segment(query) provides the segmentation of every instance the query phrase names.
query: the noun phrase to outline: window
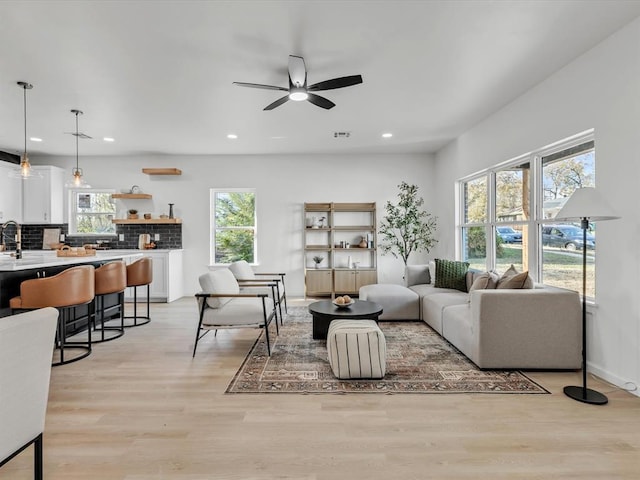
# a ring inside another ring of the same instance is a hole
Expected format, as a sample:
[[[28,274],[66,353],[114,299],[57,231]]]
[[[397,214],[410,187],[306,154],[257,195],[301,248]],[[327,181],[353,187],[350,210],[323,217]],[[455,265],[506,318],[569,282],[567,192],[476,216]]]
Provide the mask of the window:
[[[116,231],[115,226],[112,221],[116,216],[116,206],[114,201],[110,195],[114,192],[110,190],[104,190],[86,189],[76,190],[70,189],[70,197],[69,234],[84,235],[103,235],[108,234],[115,235]]]
[[[595,153],[593,140],[591,141],[541,157],[543,200],[542,210],[541,241],[542,246],[541,279],[548,284],[582,292],[582,249],[586,247],[587,257],[587,297],[595,297],[595,232],[588,232],[586,246],[583,241],[583,233],[579,223],[571,224],[559,223],[554,220],[558,212],[577,188],[595,186]]]
[[[554,218],[567,200],[577,188],[595,186],[595,152],[592,131],[485,171],[459,182],[460,201],[459,226],[460,256],[476,269],[495,269],[502,273],[513,263],[519,271],[528,270],[534,279],[540,282],[581,292],[582,249],[586,248],[588,259],[587,271],[588,279],[587,296],[595,297],[595,233],[591,231],[584,246],[579,224],[558,223]]]
[[[215,264],[225,264],[240,260],[244,260],[250,263],[257,263],[256,244],[256,197],[254,189],[211,189],[211,230],[212,234],[211,247],[211,261]]]

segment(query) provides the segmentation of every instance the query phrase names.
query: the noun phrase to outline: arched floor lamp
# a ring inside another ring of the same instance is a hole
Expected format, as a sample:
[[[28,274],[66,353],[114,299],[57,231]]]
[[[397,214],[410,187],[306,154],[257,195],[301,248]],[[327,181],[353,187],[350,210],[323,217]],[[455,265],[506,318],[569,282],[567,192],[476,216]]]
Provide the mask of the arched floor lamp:
[[[555,220],[572,221],[580,220],[583,233],[583,248],[582,311],[582,366],[583,386],[564,386],[564,393],[571,398],[584,403],[602,405],[608,403],[608,398],[600,392],[587,388],[587,344],[586,305],[586,273],[587,255],[586,251],[587,237],[587,231],[590,222],[597,222],[618,219],[613,211],[606,201],[594,187],[584,187],[576,190],[558,213]]]

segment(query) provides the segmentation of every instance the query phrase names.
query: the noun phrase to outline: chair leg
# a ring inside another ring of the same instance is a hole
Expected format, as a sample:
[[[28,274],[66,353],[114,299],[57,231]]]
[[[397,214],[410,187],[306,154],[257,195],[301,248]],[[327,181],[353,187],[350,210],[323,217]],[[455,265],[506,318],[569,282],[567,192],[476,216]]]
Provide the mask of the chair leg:
[[[43,480],[43,435],[41,432],[36,438],[34,442],[34,480]]]
[[[268,353],[269,357],[271,354],[270,348],[269,329],[268,331],[269,323],[269,319],[268,321],[269,316],[267,316],[266,307],[265,297],[262,297],[263,312],[264,322],[265,336],[267,345]],[[276,326],[277,324],[277,317],[276,319]]]
[[[202,327],[204,311],[206,307],[206,300],[202,299],[202,305],[200,310],[199,321],[198,327],[196,331],[196,335],[194,343],[194,347],[192,357],[193,359],[195,356],[198,341],[200,337],[201,325]],[[216,332],[217,334],[217,329]]]

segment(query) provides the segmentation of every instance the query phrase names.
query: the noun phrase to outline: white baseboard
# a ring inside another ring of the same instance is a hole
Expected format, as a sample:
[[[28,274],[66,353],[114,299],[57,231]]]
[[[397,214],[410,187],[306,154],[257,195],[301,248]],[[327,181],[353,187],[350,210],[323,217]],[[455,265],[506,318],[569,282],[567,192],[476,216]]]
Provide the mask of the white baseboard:
[[[628,391],[634,395],[640,397],[640,385],[635,381],[627,379],[624,379],[606,370],[587,362],[587,367],[588,373],[593,374],[619,388],[623,390]],[[635,390],[629,389],[635,387]]]

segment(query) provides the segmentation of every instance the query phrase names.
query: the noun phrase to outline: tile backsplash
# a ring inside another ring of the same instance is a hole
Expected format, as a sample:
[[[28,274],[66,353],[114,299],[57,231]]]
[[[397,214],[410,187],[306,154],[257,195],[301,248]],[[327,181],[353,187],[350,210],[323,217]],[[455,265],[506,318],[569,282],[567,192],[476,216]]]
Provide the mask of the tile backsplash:
[[[64,243],[70,246],[81,246],[88,243],[94,244],[100,241],[108,243],[110,249],[138,249],[138,238],[140,234],[150,234],[152,239],[160,249],[174,249],[182,248],[182,224],[116,224],[116,235],[98,235],[84,236],[76,235],[68,236],[68,224],[23,224],[22,229],[22,250],[41,250],[43,246],[43,233],[45,228],[60,228],[61,233],[65,235]],[[2,236],[7,250],[15,250],[15,226],[10,225],[3,232]],[[160,240],[154,241],[155,234],[160,234]],[[124,234],[124,241],[119,241],[119,234]]]

